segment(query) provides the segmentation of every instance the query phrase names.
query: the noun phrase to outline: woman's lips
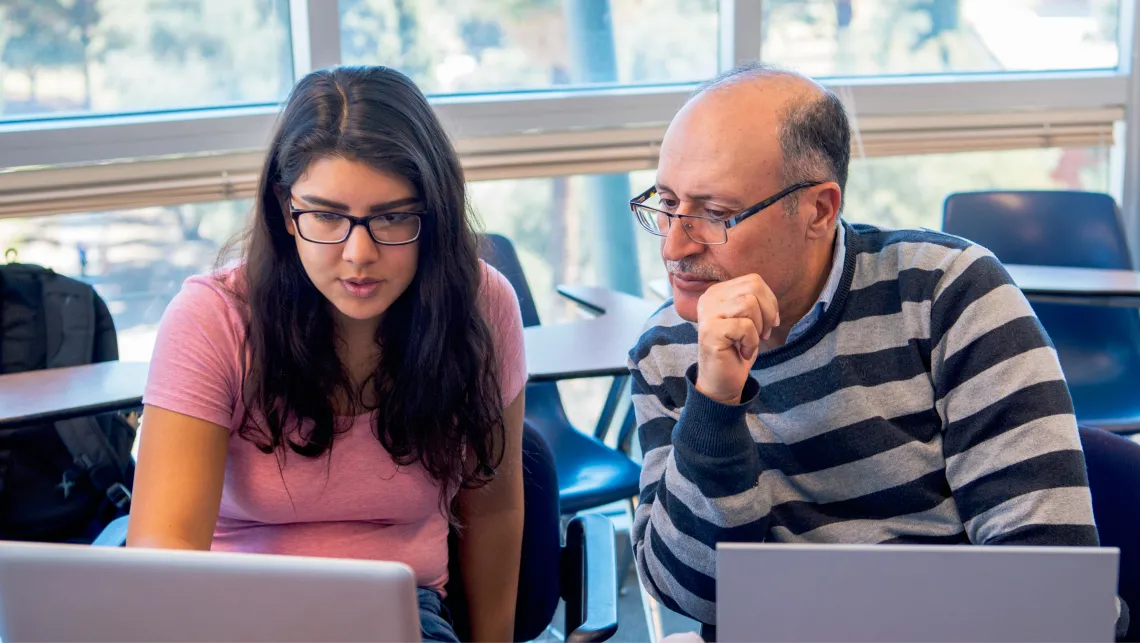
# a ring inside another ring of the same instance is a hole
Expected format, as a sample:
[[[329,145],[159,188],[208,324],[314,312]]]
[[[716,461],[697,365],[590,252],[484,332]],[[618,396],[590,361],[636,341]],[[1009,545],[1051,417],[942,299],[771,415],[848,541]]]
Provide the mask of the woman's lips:
[[[350,295],[359,298],[365,298],[373,296],[379,289],[381,282],[374,279],[340,279],[339,282]]]

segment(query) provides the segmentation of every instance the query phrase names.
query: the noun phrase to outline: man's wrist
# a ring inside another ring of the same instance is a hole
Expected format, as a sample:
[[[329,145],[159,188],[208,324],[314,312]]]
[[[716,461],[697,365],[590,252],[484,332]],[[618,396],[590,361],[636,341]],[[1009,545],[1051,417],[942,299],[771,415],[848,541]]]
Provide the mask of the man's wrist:
[[[713,392],[708,388],[703,386],[699,376],[694,383],[694,388],[703,395],[714,401],[727,405],[734,406],[739,405],[741,401],[742,391],[735,394],[726,396],[717,394]]]

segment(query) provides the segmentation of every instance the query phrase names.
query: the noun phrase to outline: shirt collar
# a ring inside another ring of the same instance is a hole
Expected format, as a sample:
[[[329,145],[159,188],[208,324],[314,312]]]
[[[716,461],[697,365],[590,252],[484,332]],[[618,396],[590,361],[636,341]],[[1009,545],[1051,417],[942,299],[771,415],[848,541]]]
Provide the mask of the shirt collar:
[[[846,248],[845,239],[846,233],[844,223],[839,221],[833,252],[832,266],[827,280],[817,300],[809,310],[807,314],[796,323],[789,332],[786,344],[790,343],[804,334],[826,311],[838,289],[842,276],[846,255]]]

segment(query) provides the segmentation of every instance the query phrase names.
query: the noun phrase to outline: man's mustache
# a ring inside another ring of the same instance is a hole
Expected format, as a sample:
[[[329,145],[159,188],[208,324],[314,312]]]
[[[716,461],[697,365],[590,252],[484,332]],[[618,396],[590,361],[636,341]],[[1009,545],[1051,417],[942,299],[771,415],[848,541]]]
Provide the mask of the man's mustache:
[[[694,258],[686,257],[678,261],[665,261],[665,267],[670,274],[682,274],[689,277],[701,280],[718,281],[725,281],[728,277],[720,270],[713,266],[700,263]]]

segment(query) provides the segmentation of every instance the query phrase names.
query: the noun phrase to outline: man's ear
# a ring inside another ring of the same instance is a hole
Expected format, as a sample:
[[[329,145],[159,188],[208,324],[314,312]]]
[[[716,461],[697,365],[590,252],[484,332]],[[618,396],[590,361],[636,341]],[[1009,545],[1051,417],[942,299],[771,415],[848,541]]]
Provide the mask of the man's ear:
[[[842,194],[837,182],[826,182],[809,190],[807,197],[810,201],[811,207],[807,209],[810,219],[807,230],[808,236],[813,239],[826,237],[835,227],[842,202]]]

